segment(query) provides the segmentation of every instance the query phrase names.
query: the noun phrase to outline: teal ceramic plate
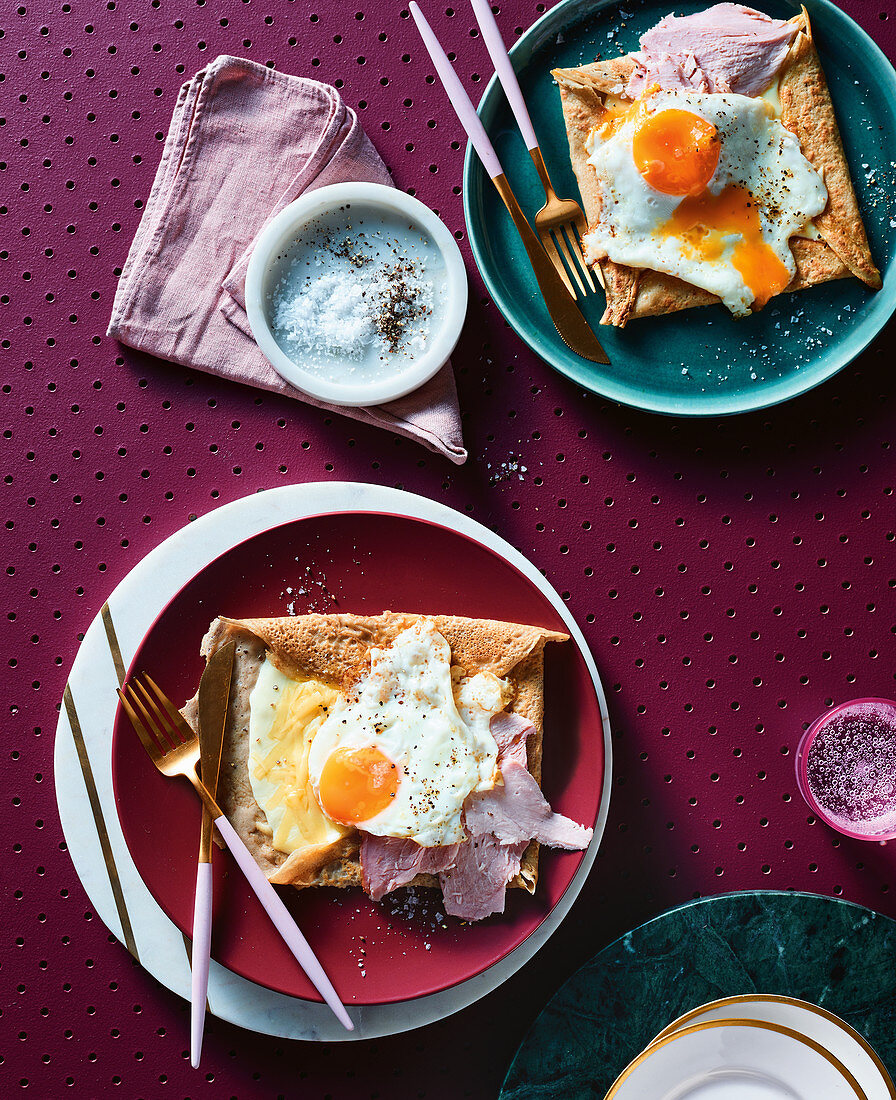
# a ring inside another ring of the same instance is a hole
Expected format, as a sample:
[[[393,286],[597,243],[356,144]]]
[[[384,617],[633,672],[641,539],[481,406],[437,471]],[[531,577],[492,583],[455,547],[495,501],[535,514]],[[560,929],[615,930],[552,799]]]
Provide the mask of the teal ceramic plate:
[[[872,1045],[892,1076],[896,1067],[896,922],[855,904],[815,895],[772,891],[725,895],[692,902],[653,919],[601,951],[560,989],[529,1030],[504,1081],[500,1100],[599,1100],[628,1063],[669,1023],[694,1008],[721,997],[758,992],[792,996],[826,1008],[853,1026]]]
[[[721,305],[633,322],[624,331],[597,325],[604,306],[604,294],[589,295],[582,308],[613,361],[608,367],[588,362],[567,349],[552,326],[519,239],[491,183],[468,146],[464,178],[465,214],[474,257],[490,294],[508,322],[535,352],[577,384],[624,404],[673,415],[715,416],[757,409],[792,398],[826,380],[855,358],[876,336],[896,308],[896,276],[893,241],[896,230],[896,73],[881,51],[851,19],[827,0],[807,0],[817,45],[828,78],[873,255],[883,275],[884,288],[875,294],[851,278],[774,299],[760,314],[736,322]],[[673,4],[667,0],[563,0],[519,39],[511,54],[557,194],[579,197],[571,168],[558,93],[549,69],[576,65],[636,49],[640,35],[672,9],[683,15],[708,7],[708,0]],[[538,180],[498,84],[492,80],[478,109],[521,205],[531,219],[544,200]],[[800,9],[792,0],[757,0],[757,6],[775,17],[789,18]]]

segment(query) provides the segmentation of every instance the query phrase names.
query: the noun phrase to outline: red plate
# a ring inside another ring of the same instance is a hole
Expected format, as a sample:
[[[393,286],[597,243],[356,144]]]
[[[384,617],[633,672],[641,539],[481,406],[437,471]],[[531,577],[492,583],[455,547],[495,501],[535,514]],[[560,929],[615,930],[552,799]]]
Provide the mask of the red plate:
[[[327,610],[372,615],[389,610],[501,619],[565,630],[565,624],[544,594],[498,554],[452,530],[406,517],[372,513],[338,513],[296,520],[243,541],[207,566],[174,597],[158,617],[135,655],[131,671],[147,670],[177,703],[193,695],[204,666],[198,648],[207,625],[219,613],[238,618]],[[482,972],[520,945],[546,918],[570,884],[583,854],[542,849],[539,884],[534,897],[521,890],[508,891],[506,913],[469,926],[444,916],[435,891],[399,891],[375,904],[359,890],[283,890],[284,898],[345,1004],[377,1004],[401,1001],[440,991]],[[112,763],[115,798],[124,835],[138,872],[161,907],[186,935],[190,934],[200,815],[199,801],[186,782],[166,780],[156,771],[119,708],[114,729]],[[589,826],[597,820],[603,780],[604,756],[600,709],[591,676],[576,644],[546,647],[544,793],[555,809]],[[257,984],[307,1000],[321,1000],[278,936],[228,854],[215,851],[216,884],[212,954],[218,962]]]

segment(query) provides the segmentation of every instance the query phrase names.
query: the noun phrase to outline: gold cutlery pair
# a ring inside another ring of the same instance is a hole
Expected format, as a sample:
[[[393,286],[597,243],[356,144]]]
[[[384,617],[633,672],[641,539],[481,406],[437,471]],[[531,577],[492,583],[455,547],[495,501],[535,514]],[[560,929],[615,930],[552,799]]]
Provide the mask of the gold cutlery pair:
[[[202,854],[210,857],[212,827],[217,829],[245,877],[281,936],[309,979],[344,1027],[351,1032],[354,1026],[330,981],[286,907],[197,773],[202,751],[200,739],[168,697],[149,675],[143,674],[143,681],[135,678],[117,692],[126,713],[154,765],[165,777],[184,777],[191,782],[209,814],[209,824],[203,826]],[[194,942],[201,936],[205,951],[195,955],[193,1002],[193,1054],[198,1063],[197,1037],[201,1043],[201,1022],[204,1017],[205,995],[197,1006],[196,967],[208,973],[208,944],[211,922],[211,859],[204,861],[208,871],[203,873],[201,862],[197,882],[197,905],[200,927],[194,930]],[[222,699],[225,689],[229,692],[230,671],[223,657],[210,691],[218,693],[205,713],[213,715],[208,737],[214,742],[204,758],[214,761],[216,742],[218,764],[227,704]],[[207,902],[203,887],[198,884],[208,879]]]
[[[409,7],[427,50],[450,101],[479,158],[501,197],[519,233],[550,315],[558,334],[572,351],[591,361],[609,365],[609,359],[575,303],[575,293],[560,254],[567,256],[569,267],[584,294],[583,274],[593,291],[593,278],[584,261],[578,236],[588,228],[578,203],[556,198],[515,76],[487,0],[474,0],[473,6],[498,75],[545,189],[546,203],[534,218],[542,241],[536,236],[522,212],[506,178],[496,153],[469,98],[438,40],[416,3],[411,1]]]

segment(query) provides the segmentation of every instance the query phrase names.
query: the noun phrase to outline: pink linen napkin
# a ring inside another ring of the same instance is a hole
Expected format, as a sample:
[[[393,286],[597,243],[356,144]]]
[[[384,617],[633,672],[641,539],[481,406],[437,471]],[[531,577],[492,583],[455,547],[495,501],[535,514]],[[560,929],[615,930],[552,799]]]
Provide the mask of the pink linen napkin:
[[[465,459],[456,389],[450,361],[429,383],[400,400],[374,407],[352,408],[329,405],[303,394],[282,379],[255,345],[244,307],[244,277],[254,241],[267,220],[304,192],[336,182],[363,181],[391,185],[390,175],[352,112],[332,87],[231,56],[220,56],[181,88],[152,190],[118,284],[108,334],[132,348],[206,372],[282,394],[407,436],[461,464]]]

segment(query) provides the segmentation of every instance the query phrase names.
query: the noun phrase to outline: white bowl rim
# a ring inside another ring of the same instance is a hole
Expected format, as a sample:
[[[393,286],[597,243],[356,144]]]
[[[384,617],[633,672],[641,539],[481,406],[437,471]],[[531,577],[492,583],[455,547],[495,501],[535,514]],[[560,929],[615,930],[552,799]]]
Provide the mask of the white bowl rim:
[[[253,335],[261,351],[281,377],[307,395],[333,405],[356,406],[376,405],[403,397],[433,378],[454,350],[465,319],[468,295],[467,274],[459,248],[449,229],[433,211],[418,199],[397,188],[375,183],[349,182],[330,185],[307,192],[289,204],[269,221],[258,236],[249,261],[245,285],[246,310]],[[441,254],[445,265],[447,288],[442,322],[430,333],[429,347],[395,374],[366,384],[330,382],[304,369],[287,356],[275,339],[265,316],[262,285],[271,260],[287,237],[327,210],[346,203],[361,203],[409,217],[425,231]]]

